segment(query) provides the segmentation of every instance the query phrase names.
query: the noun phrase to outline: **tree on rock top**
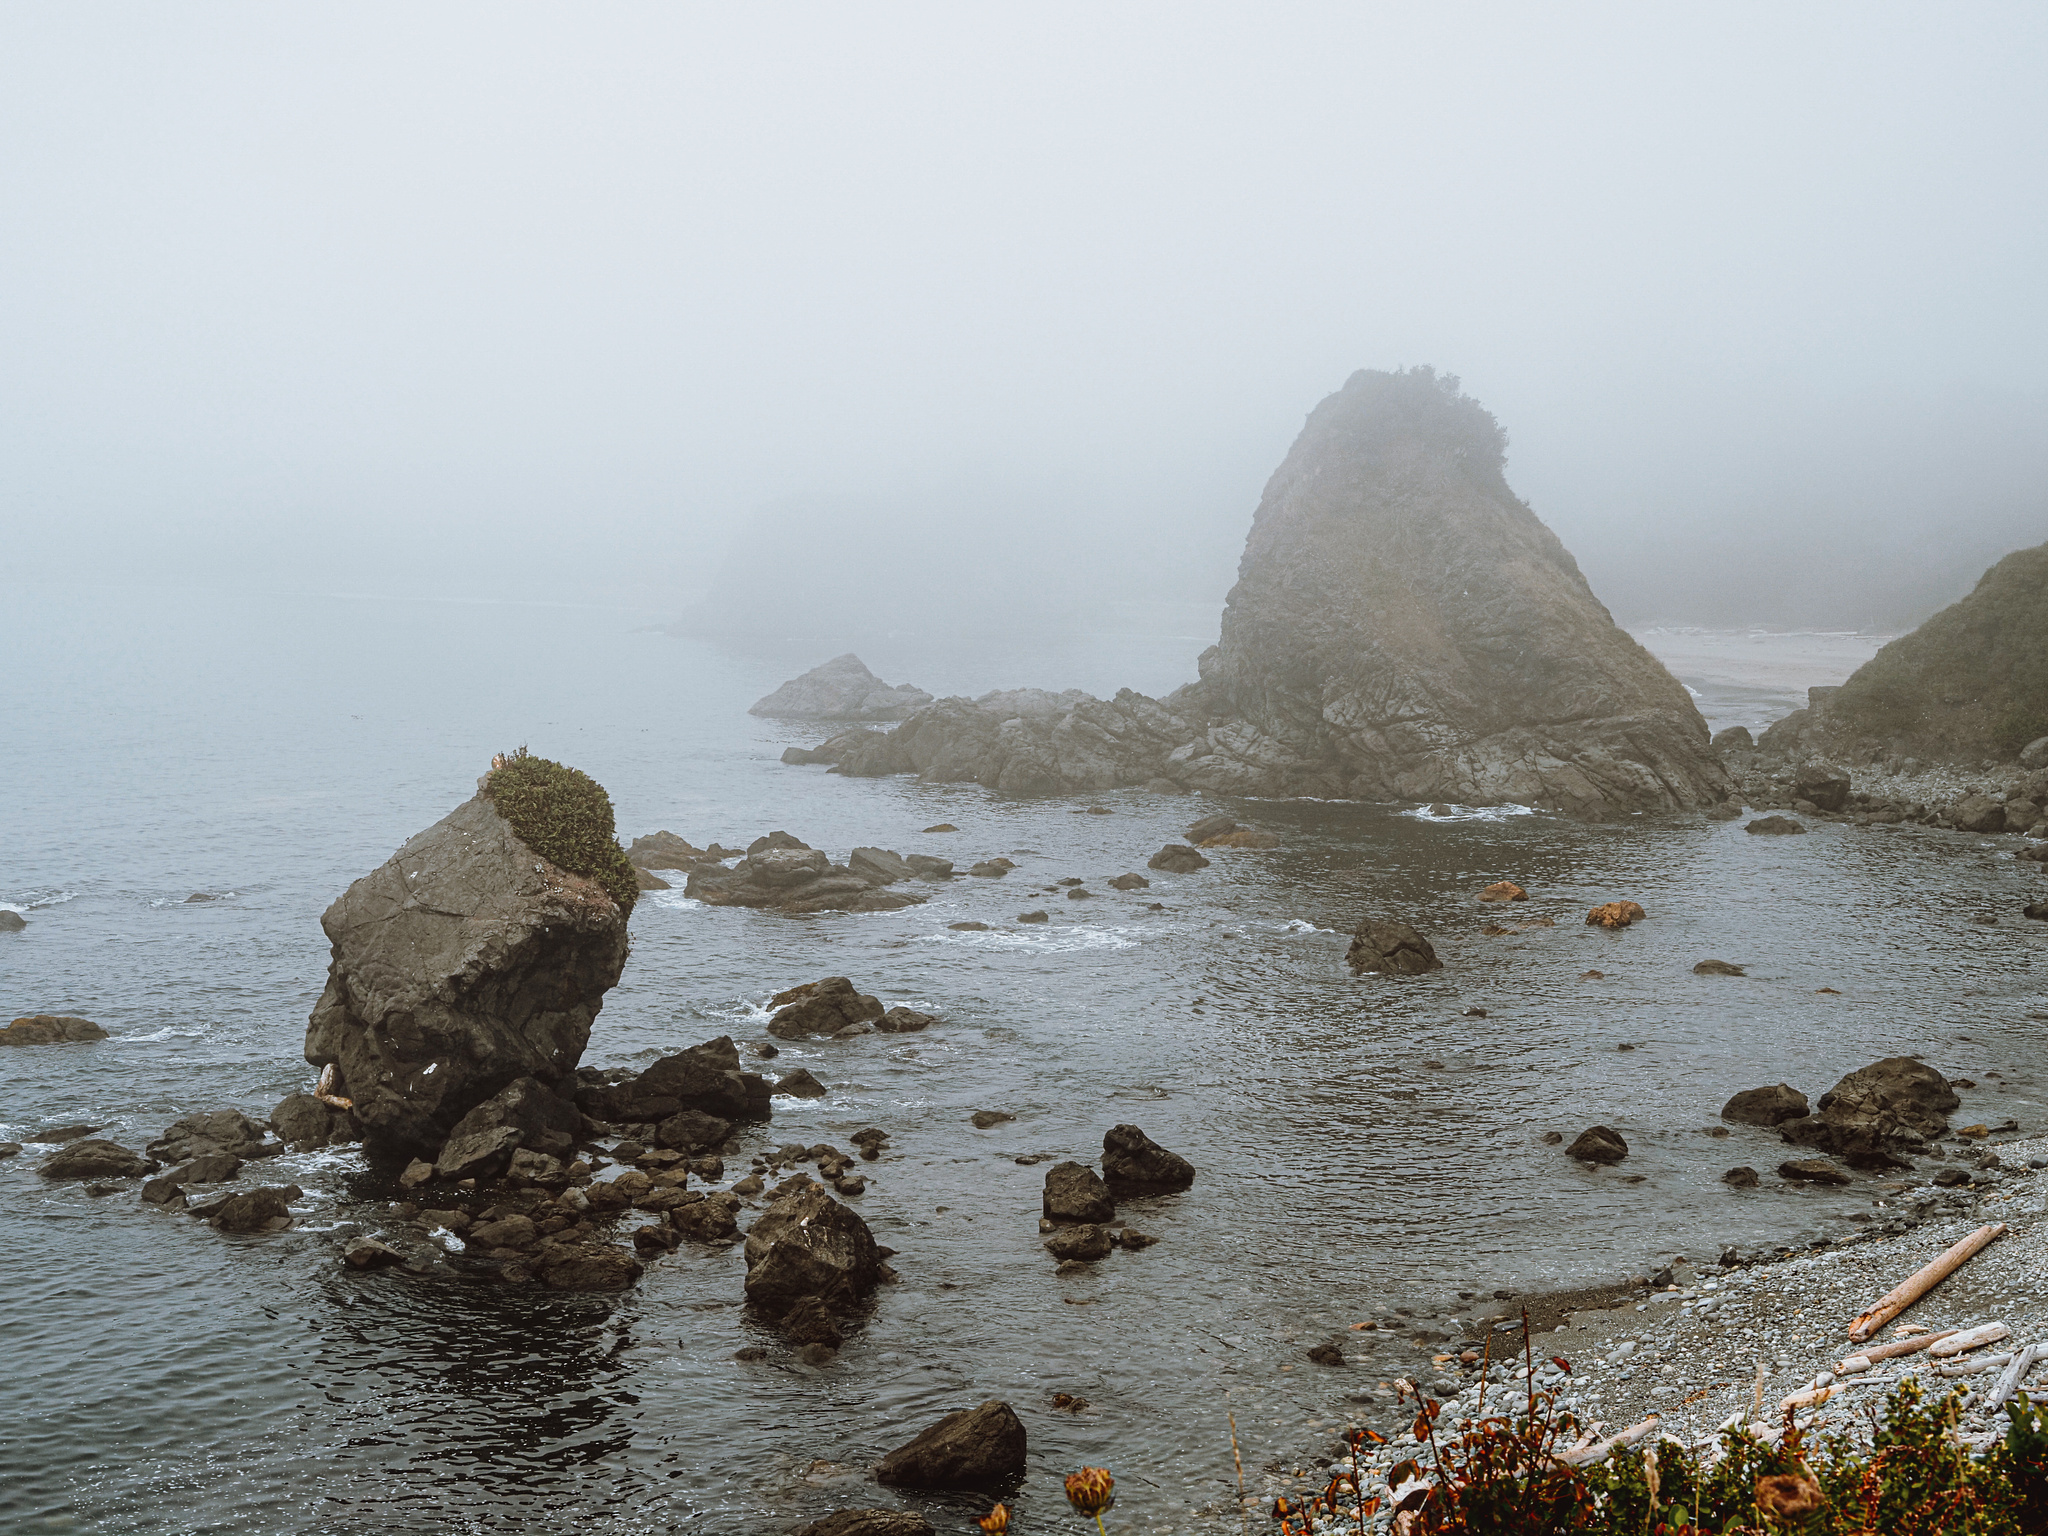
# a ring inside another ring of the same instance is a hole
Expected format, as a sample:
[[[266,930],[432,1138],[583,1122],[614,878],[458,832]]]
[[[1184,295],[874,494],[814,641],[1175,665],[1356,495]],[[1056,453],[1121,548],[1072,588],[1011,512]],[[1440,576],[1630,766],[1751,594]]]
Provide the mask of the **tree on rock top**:
[[[616,838],[613,806],[605,789],[582,771],[533,755],[524,746],[496,758],[481,788],[527,847],[562,869],[597,881],[628,915],[637,901],[638,883],[633,868]]]

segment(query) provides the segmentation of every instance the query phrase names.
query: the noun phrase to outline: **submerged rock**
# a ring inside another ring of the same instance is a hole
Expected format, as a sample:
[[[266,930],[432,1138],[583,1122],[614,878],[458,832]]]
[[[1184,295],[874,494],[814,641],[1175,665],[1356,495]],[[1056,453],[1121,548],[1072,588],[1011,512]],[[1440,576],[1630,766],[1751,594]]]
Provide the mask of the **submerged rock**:
[[[824,663],[780,686],[748,708],[751,715],[768,718],[881,721],[904,719],[932,700],[932,695],[910,685],[890,686],[875,676],[855,654],[847,653]]]
[[[27,925],[27,921],[23,914],[11,908],[0,908],[0,933],[24,931]]]
[[[1148,868],[1174,874],[1186,874],[1207,867],[1211,862],[1192,846],[1184,844],[1168,844],[1148,860]]]
[[[91,1137],[68,1142],[39,1166],[38,1171],[44,1178],[59,1179],[116,1178],[136,1177],[157,1171],[159,1164],[109,1140]]]
[[[1779,815],[1769,815],[1750,822],[1745,826],[1745,832],[1754,835],[1793,835],[1806,833],[1807,829],[1804,825],[1790,818]]]
[[[937,1488],[1001,1488],[1021,1478],[1026,1468],[1026,1431],[1008,1403],[992,1399],[975,1408],[949,1414],[885,1456],[875,1467],[876,1481],[886,1486]]]
[[[773,1091],[776,1095],[810,1099],[826,1097],[828,1090],[808,1069],[799,1068],[786,1074],[775,1083]]]
[[[1566,1150],[1567,1154],[1577,1160],[1595,1164],[1610,1165],[1618,1163],[1627,1157],[1629,1149],[1621,1134],[1606,1126],[1594,1126],[1581,1133]]]
[[[896,910],[926,901],[924,896],[882,888],[883,856],[906,866],[889,878],[907,879],[913,871],[886,850],[863,849],[865,874],[849,866],[832,864],[828,856],[778,832],[751,845],[747,855],[729,870],[713,865],[693,869],[684,888],[687,896],[714,906],[739,906],[798,914],[829,911],[870,912]]]
[[[933,1536],[933,1528],[923,1516],[912,1511],[871,1509],[841,1509],[798,1529],[793,1536]]]
[[[1062,1261],[1094,1262],[1108,1256],[1115,1246],[1114,1238],[1108,1229],[1100,1225],[1084,1224],[1062,1228],[1046,1238],[1041,1245],[1056,1259]]]
[[[767,1026],[768,1033],[782,1039],[800,1039],[810,1035],[834,1033],[884,1017],[885,1011],[878,998],[857,992],[847,977],[828,977],[819,981],[790,989],[770,999],[776,1009]]]
[[[1646,913],[1640,905],[1631,901],[1615,901],[1596,906],[1589,911],[1586,921],[1587,925],[1611,929],[1624,928],[1646,918]]]
[[[96,1041],[108,1038],[108,1032],[94,1022],[74,1016],[34,1015],[17,1018],[0,1031],[0,1046],[17,1046]]]
[[[576,1068],[605,992],[617,983],[627,952],[627,910],[600,879],[570,872],[535,853],[481,789],[478,795],[405,844],[387,863],[352,884],[321,919],[333,949],[328,981],[307,1030],[305,1056],[316,1066],[335,1064],[367,1143],[379,1153],[434,1153],[461,1117],[518,1078],[556,1084]]]
[[[1733,977],[1746,977],[1745,967],[1717,959],[1709,959],[1696,963],[1692,969],[1694,974],[1704,976],[1713,975]]]
[[[936,1017],[902,1005],[897,1005],[887,1009],[874,1025],[877,1031],[888,1033],[902,1033],[922,1031],[938,1021]],[[986,925],[979,925],[985,930]]]
[[[1405,923],[1368,919],[1361,922],[1354,931],[1345,960],[1355,972],[1401,975],[1415,975],[1443,969],[1431,945],[1415,928]]]

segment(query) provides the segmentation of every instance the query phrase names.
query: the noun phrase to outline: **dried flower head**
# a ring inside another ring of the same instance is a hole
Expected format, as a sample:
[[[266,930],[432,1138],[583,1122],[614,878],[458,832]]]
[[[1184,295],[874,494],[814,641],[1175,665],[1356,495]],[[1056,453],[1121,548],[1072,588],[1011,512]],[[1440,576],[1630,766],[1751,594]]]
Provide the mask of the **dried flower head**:
[[[1114,1502],[1114,1478],[1103,1468],[1085,1467],[1080,1471],[1065,1478],[1066,1497],[1074,1509],[1081,1514],[1097,1516]]]
[[[1797,1474],[1780,1474],[1761,1477],[1756,1486],[1756,1501],[1761,1514],[1781,1521],[1792,1522],[1801,1520],[1822,1507],[1822,1492],[1816,1481],[1810,1477]]]
[[[982,1530],[994,1536],[1007,1532],[1009,1525],[1009,1513],[1005,1504],[997,1503],[987,1516],[983,1517],[977,1522]]]

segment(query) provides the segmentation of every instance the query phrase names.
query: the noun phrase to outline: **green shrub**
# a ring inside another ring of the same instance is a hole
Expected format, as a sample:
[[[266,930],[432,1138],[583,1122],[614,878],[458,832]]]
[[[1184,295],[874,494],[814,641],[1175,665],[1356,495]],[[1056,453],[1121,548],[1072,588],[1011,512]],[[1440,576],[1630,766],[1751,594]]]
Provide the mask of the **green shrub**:
[[[564,870],[596,880],[629,915],[639,894],[636,874],[616,839],[613,807],[605,789],[586,774],[553,761],[532,756],[523,746],[497,760],[482,789],[527,847]]]

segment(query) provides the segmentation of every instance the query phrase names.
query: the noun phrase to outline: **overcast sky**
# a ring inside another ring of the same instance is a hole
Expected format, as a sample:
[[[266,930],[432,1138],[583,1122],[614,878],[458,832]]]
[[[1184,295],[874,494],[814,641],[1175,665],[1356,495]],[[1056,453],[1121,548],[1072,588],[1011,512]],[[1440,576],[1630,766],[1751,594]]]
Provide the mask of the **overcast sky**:
[[[1952,597],[2001,551],[2047,538],[2048,11],[2036,5],[935,5],[354,4],[0,5],[0,565],[13,579],[250,582],[315,590],[626,599],[680,612],[765,508],[741,567],[769,580],[794,507],[891,568],[957,586],[1028,538],[1087,575],[1219,604],[1260,491],[1311,407],[1355,369],[1427,362],[1460,375],[1510,433],[1509,481],[1561,535],[1621,618],[1886,624]],[[800,547],[781,550],[798,582],[826,579]]]

